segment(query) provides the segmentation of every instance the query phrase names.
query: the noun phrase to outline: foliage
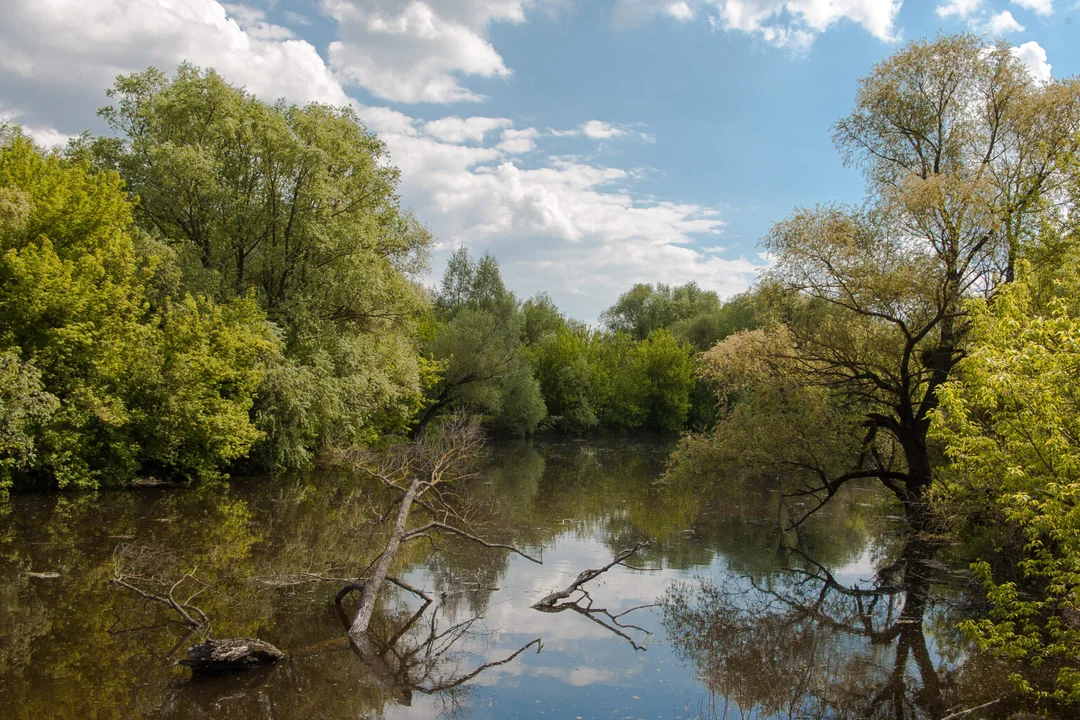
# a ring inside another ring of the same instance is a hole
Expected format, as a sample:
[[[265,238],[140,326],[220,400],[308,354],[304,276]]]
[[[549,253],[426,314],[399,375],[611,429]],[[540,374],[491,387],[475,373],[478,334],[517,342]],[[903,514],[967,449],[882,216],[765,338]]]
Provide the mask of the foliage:
[[[260,311],[247,299],[218,306],[204,298],[185,297],[155,308],[150,301],[159,257],[138,254],[131,230],[132,207],[115,172],[94,172],[87,162],[45,155],[16,132],[0,149],[0,186],[7,209],[0,235],[0,343],[19,400],[32,406],[13,405],[11,422],[36,426],[32,452],[24,443],[18,467],[20,477],[80,488],[122,482],[145,470],[187,477],[211,477],[247,451],[259,436],[247,416],[265,362],[277,352],[278,345]]]
[[[334,442],[352,443],[379,435],[374,419],[393,416],[392,405],[413,406],[419,393],[415,319],[424,302],[412,275],[421,269],[430,238],[426,229],[401,207],[396,191],[399,172],[386,162],[385,146],[362,126],[350,109],[313,104],[307,106],[267,105],[213,73],[183,63],[171,78],[154,69],[119,78],[109,93],[113,103],[100,112],[119,137],[94,140],[91,148],[100,165],[117,169],[139,199],[136,220],[174,249],[183,269],[184,287],[223,302],[253,294],[258,304],[282,330],[286,349],[279,365],[269,369],[255,413],[268,441],[257,453],[270,466],[303,466],[319,446]]]
[[[56,397],[45,391],[41,383],[40,372],[33,365],[21,362],[16,352],[6,351],[0,354],[0,500],[12,485],[12,472],[25,470],[33,464],[42,426],[56,410],[59,404]]]
[[[663,329],[670,330],[679,340],[691,344],[702,352],[734,331],[754,328],[755,318],[752,300],[746,296],[737,296],[722,304],[716,292],[701,289],[695,282],[673,288],[660,282],[655,285],[637,284],[621,295],[615,304],[601,315],[601,322],[612,331],[625,333],[640,341],[646,340],[653,332]]]
[[[476,262],[470,258],[467,249],[461,248],[450,257],[435,304],[436,327],[428,346],[431,359],[441,364],[443,370],[440,378],[429,387],[424,411],[413,432],[419,433],[437,415],[458,407],[467,406],[492,418],[495,425],[514,434],[531,434],[546,415],[542,398],[530,367],[522,358],[523,316],[516,298],[503,284],[497,261],[487,253]]]
[[[1045,699],[1072,702],[1080,701],[1080,671],[1075,666],[1080,647],[1080,429],[1080,385],[1075,381],[1080,355],[1080,277],[1075,250],[1048,278],[1036,276],[1029,264],[1020,262],[1016,280],[989,302],[972,304],[974,346],[961,364],[960,378],[944,386],[935,431],[947,444],[947,454],[953,462],[950,485],[940,491],[939,502],[964,508],[967,520],[1000,523],[995,532],[1000,542],[1008,539],[1008,529],[1016,528],[1023,539],[1023,552],[1017,565],[1021,578],[1003,579],[983,560],[973,566],[987,590],[992,609],[989,617],[964,623],[982,647],[1011,661],[1049,669],[1054,677],[1050,687],[1017,674],[1013,679],[1021,688]],[[1052,283],[1053,295],[1040,297],[1039,288]]]
[[[1019,253],[1037,249],[1033,228],[1062,223],[1048,199],[1067,182],[1061,162],[1080,144],[1080,81],[1038,85],[1006,44],[992,46],[975,36],[960,35],[910,43],[861,79],[852,114],[836,123],[834,139],[845,160],[865,171],[868,203],[859,208],[831,205],[799,210],[772,228],[764,245],[776,259],[760,291],[774,302],[763,320],[790,335],[789,349],[774,355],[763,343],[749,343],[748,350],[767,367],[783,367],[797,393],[771,393],[772,414],[779,419],[808,411],[806,405],[842,419],[837,426],[856,433],[857,449],[840,454],[809,453],[801,435],[779,441],[775,431],[809,429],[819,423],[777,423],[760,435],[762,458],[778,451],[762,468],[789,468],[807,491],[828,500],[843,483],[863,477],[876,477],[903,502],[910,524],[919,529],[929,526],[927,497],[940,456],[927,434],[941,385],[950,379],[969,342],[965,302],[971,296],[991,294],[1002,278],[1009,278]],[[724,423],[718,434],[700,439],[736,453]],[[1030,108],[1042,108],[1037,119]]]

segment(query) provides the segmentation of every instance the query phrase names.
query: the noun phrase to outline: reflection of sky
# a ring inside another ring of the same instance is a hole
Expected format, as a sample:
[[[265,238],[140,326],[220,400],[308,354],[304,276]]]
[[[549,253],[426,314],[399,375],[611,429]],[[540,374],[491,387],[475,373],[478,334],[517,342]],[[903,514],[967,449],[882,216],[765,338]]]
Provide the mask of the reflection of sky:
[[[604,565],[612,559],[611,551],[597,538],[582,538],[568,531],[545,549],[542,567],[515,556],[492,598],[483,624],[492,632],[482,647],[470,648],[475,664],[499,660],[539,636],[544,641],[540,652],[531,649],[509,664],[490,668],[471,682],[468,717],[666,718],[681,717],[688,697],[699,697],[702,691],[689,670],[676,659],[660,625],[660,608],[640,609],[621,619],[654,633],[651,637],[632,629],[626,631],[637,640],[647,639],[647,651],[636,652],[627,641],[575,612],[543,613],[529,606],[553,590],[567,586],[582,569]],[[615,613],[660,599],[673,581],[686,578],[685,572],[669,569],[640,571],[617,566],[586,585],[597,606]],[[408,708],[395,708],[387,718],[430,717],[434,708],[426,700]],[[414,570],[407,581],[424,584],[426,572]]]

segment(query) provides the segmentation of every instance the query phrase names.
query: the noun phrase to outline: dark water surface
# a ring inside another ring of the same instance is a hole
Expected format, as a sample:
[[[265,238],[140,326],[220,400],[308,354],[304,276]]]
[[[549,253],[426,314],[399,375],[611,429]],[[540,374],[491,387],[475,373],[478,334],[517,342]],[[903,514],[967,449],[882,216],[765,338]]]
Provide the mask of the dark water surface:
[[[475,523],[484,536],[543,556],[542,567],[510,553],[456,542],[414,543],[401,558],[398,577],[436,597],[424,612],[415,596],[388,588],[375,628],[380,643],[378,661],[362,660],[346,640],[332,600],[341,583],[323,579],[356,575],[373,557],[379,538],[370,521],[380,496],[361,477],[335,470],[194,489],[150,489],[92,494],[16,496],[0,508],[0,718],[430,718],[438,715],[475,718],[898,717],[939,717],[995,698],[1004,683],[1002,671],[975,657],[954,627],[964,604],[965,575],[932,558],[929,549],[905,541],[902,521],[878,489],[854,488],[793,532],[781,529],[800,508],[785,505],[767,487],[735,480],[708,493],[660,493],[654,487],[670,447],[649,442],[496,444],[481,476],[462,492],[462,501],[483,508]],[[289,655],[275,667],[240,676],[195,681],[174,663],[195,640],[167,609],[109,582],[119,570],[138,586],[189,601],[208,614],[214,637],[260,636]],[[587,585],[595,613],[542,613],[530,606],[586,569],[603,566],[619,551],[649,537],[656,542],[631,560]]]

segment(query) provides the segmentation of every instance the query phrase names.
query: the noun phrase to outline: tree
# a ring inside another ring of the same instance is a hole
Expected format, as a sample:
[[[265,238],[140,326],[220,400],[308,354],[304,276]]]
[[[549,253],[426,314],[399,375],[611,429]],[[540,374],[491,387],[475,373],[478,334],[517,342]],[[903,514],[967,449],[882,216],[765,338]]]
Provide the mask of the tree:
[[[646,340],[653,331],[661,329],[671,329],[678,323],[685,322],[693,318],[718,313],[722,307],[716,292],[703,290],[693,281],[685,285],[674,288],[659,282],[655,286],[648,284],[636,284],[628,291],[622,294],[614,305],[602,313],[601,320],[610,330],[625,332],[640,341]]]
[[[285,360],[269,372],[255,412],[269,443],[260,454],[272,465],[303,465],[319,445],[368,439],[380,431],[371,422],[393,404],[409,404],[419,391],[414,322],[424,303],[414,274],[422,269],[430,233],[399,205],[397,170],[386,162],[386,147],[360,124],[351,109],[314,104],[305,106],[267,105],[211,72],[183,63],[172,78],[154,69],[119,78],[109,93],[113,104],[100,111],[118,137],[95,140],[92,148],[100,164],[118,170],[138,199],[138,223],[174,247],[185,267],[185,285],[223,301],[253,293],[258,303],[285,334]]]
[[[644,399],[644,405],[647,413],[645,426],[661,432],[675,433],[684,429],[690,408],[690,394],[694,384],[692,351],[679,344],[672,334],[664,329],[653,332],[639,347],[643,374],[647,381],[647,389]]]
[[[1080,671],[1076,664],[1080,641],[1080,517],[1080,390],[1075,377],[1080,358],[1080,279],[1075,247],[1064,263],[1042,277],[1025,261],[1018,262],[1016,279],[990,303],[980,302],[972,305],[972,347],[959,366],[959,376],[941,388],[941,407],[935,415],[935,435],[946,444],[946,453],[953,463],[947,480],[935,497],[939,505],[962,511],[953,527],[981,525],[993,527],[995,544],[1010,545],[1011,536],[1019,536],[1019,559],[1014,568],[982,559],[973,566],[987,590],[991,608],[989,617],[964,623],[982,648],[1009,660],[1045,670],[1044,684],[1016,672],[1012,678],[1019,688],[1043,700],[1073,703],[1080,701]]]
[[[128,481],[139,471],[187,478],[214,476],[248,451],[261,434],[251,423],[249,412],[265,367],[279,350],[278,339],[259,309],[245,297],[220,305],[202,297],[185,296],[156,307],[150,302],[157,267],[166,259],[138,254],[131,225],[132,207],[116,172],[94,172],[87,162],[46,155],[16,131],[0,147],[0,206],[6,206],[0,228],[0,347],[14,392],[7,422],[18,446],[17,465],[6,462],[5,473],[14,467],[25,481],[40,480],[62,487],[87,487]]]
[[[40,371],[29,363],[23,363],[15,352],[9,350],[0,353],[0,500],[4,499],[13,482],[12,474],[32,467],[36,458],[42,427],[60,405],[56,397],[45,391],[41,382]]]
[[[594,398],[593,374],[589,364],[588,350],[590,341],[589,333],[583,326],[566,324],[555,332],[544,337],[539,345],[531,349],[530,357],[552,425],[562,431],[575,434],[586,432],[596,427],[598,423]]]
[[[475,412],[488,414],[496,424],[517,434],[531,434],[546,414],[532,371],[522,357],[522,338],[523,318],[516,297],[504,287],[497,261],[488,253],[474,262],[464,247],[451,255],[435,303],[435,330],[429,346],[430,358],[444,366],[440,378],[429,390],[424,408],[412,432],[416,438],[439,413],[466,406]]]
[[[938,454],[927,435],[940,388],[952,375],[968,344],[967,298],[992,295],[1019,255],[1038,244],[1031,228],[1063,221],[1054,199],[1065,180],[1060,162],[1080,143],[1080,81],[1037,84],[1007,45],[990,46],[974,36],[962,35],[912,43],[874,68],[860,83],[854,111],[835,125],[835,140],[846,161],[864,170],[870,198],[864,208],[829,206],[799,210],[772,229],[764,245],[777,259],[765,287],[782,299],[771,320],[791,341],[743,343],[765,365],[790,374],[795,387],[818,388],[826,405],[861,421],[861,440],[844,455],[842,469],[811,454],[788,460],[801,492],[831,497],[842,484],[860,478],[877,478],[903,502],[910,525],[924,529],[929,521],[927,499]],[[777,413],[799,413],[798,394],[778,397]]]
[[[476,422],[466,415],[447,416],[437,427],[432,427],[416,442],[401,446],[377,457],[355,457],[354,462],[395,493],[396,498],[384,514],[384,518],[394,514],[394,522],[384,548],[359,579],[343,587],[337,598],[338,610],[343,613],[342,600],[353,592],[359,592],[359,602],[348,631],[353,642],[363,649],[378,596],[387,581],[409,588],[388,574],[402,545],[417,540],[428,540],[441,534],[449,534],[489,547],[511,551],[537,564],[541,561],[509,545],[488,542],[471,532],[468,520],[453,503],[452,485],[474,476],[473,464],[483,445],[483,437]],[[428,515],[427,522],[409,525],[414,506]]]

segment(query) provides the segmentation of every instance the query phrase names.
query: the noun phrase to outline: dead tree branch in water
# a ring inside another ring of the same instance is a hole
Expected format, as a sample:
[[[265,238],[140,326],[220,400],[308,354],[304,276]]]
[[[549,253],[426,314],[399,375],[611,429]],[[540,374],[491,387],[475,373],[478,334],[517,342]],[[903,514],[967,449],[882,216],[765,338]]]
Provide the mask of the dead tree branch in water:
[[[170,656],[194,635],[199,634],[204,641],[189,648],[186,658],[178,662],[196,672],[208,674],[230,673],[276,662],[285,656],[276,647],[262,640],[249,638],[214,639],[210,637],[210,621],[205,612],[191,602],[211,586],[195,577],[195,569],[185,573],[162,592],[154,592],[138,586],[135,582],[162,585],[162,580],[157,575],[169,555],[146,545],[130,544],[118,546],[114,552],[114,576],[110,582],[133,592],[147,600],[164,605],[177,613],[190,630],[169,652]],[[178,600],[174,595],[183,584],[190,581],[199,586],[183,600]]]
[[[453,484],[474,477],[473,463],[484,447],[483,436],[476,421],[466,415],[449,415],[437,427],[429,428],[416,442],[401,446],[384,455],[354,455],[348,460],[386,486],[399,494],[384,514],[387,519],[397,507],[392,528],[384,548],[361,577],[343,587],[335,599],[339,613],[343,613],[342,600],[354,591],[359,593],[359,604],[348,631],[354,641],[362,638],[371,622],[377,599],[386,581],[393,561],[404,543],[425,538],[432,542],[441,535],[450,534],[489,548],[505,549],[540,565],[542,561],[511,545],[489,542],[477,534],[462,511],[460,498],[452,489]],[[415,505],[428,515],[427,522],[410,529],[409,521]]]
[[[657,606],[658,602],[634,607],[619,613],[613,613],[607,609],[593,606],[593,598],[582,586],[618,565],[626,566],[624,561],[649,545],[651,541],[639,541],[634,547],[621,551],[612,561],[600,568],[583,570],[567,587],[550,593],[532,605],[533,609],[543,612],[556,613],[569,610],[582,615],[629,642],[635,650],[646,650],[645,645],[637,642],[627,631],[634,630],[644,633],[646,637],[651,636],[650,632],[636,625],[620,622],[620,618],[636,610]],[[580,597],[570,600],[576,593],[581,593]]]
[[[117,547],[113,556],[114,576],[110,582],[133,591],[147,600],[162,604],[176,612],[190,629],[205,636],[209,634],[210,622],[206,614],[199,608],[191,604],[192,600],[206,589],[206,585],[194,577],[194,570],[185,574],[165,591],[157,593],[148,591],[129,581],[148,580],[141,575],[130,573],[131,565],[146,564],[153,553],[151,549],[142,545],[129,544]],[[182,601],[175,599],[174,594],[181,585],[188,579],[200,585],[199,589]]]

